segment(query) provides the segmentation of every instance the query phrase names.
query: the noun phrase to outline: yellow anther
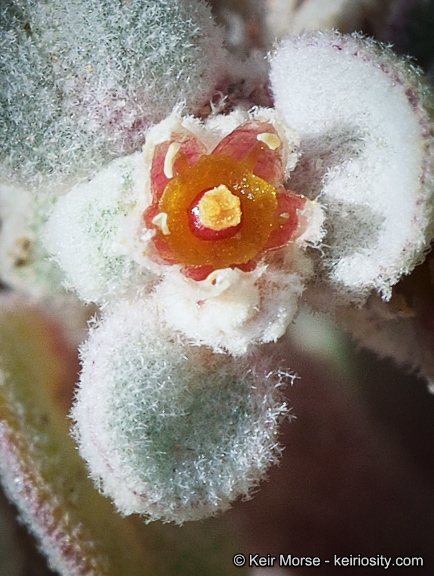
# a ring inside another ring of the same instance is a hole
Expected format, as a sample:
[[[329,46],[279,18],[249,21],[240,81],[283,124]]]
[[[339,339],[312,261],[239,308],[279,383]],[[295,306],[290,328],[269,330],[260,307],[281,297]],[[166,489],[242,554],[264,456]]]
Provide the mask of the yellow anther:
[[[281,145],[281,141],[279,137],[275,134],[273,133],[265,132],[257,135],[257,140],[266,144],[269,149],[271,150],[275,150]]]
[[[162,212],[158,214],[152,219],[152,224],[153,224],[160,229],[164,236],[165,235],[170,235],[170,231],[167,223],[168,217],[167,213],[163,212]]]
[[[180,144],[176,142],[172,142],[169,146],[165,157],[163,171],[165,176],[169,179],[173,178],[173,168],[175,161],[177,155],[180,149]]]

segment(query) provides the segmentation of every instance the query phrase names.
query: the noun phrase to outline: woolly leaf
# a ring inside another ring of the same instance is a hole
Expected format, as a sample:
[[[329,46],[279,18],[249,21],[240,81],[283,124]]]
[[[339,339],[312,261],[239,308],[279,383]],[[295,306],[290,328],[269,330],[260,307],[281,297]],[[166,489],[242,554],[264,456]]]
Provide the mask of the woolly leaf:
[[[133,291],[142,287],[152,281],[154,274],[138,265],[133,258],[143,212],[149,202],[150,192],[147,185],[149,176],[142,152],[137,152],[127,157],[114,160],[90,181],[76,185],[70,192],[58,200],[48,224],[45,236],[46,244],[66,273],[67,282],[83,300],[101,302],[125,295],[128,290]]]
[[[120,2],[116,0],[55,0],[48,3],[35,0],[5,0],[0,10],[0,105],[2,112],[0,123],[0,136],[2,143],[0,158],[5,178],[17,180],[27,187],[49,182],[51,187],[58,186],[70,176],[85,175],[109,159],[137,149],[144,141],[143,133],[147,126],[167,115],[176,103],[184,101],[191,110],[198,110],[210,97],[225,71],[224,54],[219,30],[214,25],[208,8],[204,3],[179,0]]]
[[[189,347],[172,332],[162,326],[152,302],[122,302],[112,310],[91,336],[83,351],[83,369],[80,388],[73,412],[81,453],[88,462],[92,477],[113,500],[123,514],[144,513],[150,520],[161,519],[178,523],[204,518],[226,509],[238,496],[247,496],[264,476],[270,464],[275,463],[280,451],[277,441],[277,424],[286,410],[272,376],[261,379],[252,373],[246,360],[212,352],[206,347]]]
[[[276,108],[301,137],[301,161],[290,182],[294,189],[319,198],[328,210],[326,226],[329,234],[323,239],[326,246],[323,264],[334,286],[339,289],[341,296],[350,294],[352,298],[363,299],[374,289],[389,298],[391,287],[420,260],[432,237],[433,142],[432,138],[433,126],[429,113],[432,103],[432,93],[418,70],[407,61],[400,59],[389,49],[356,35],[344,36],[334,32],[316,32],[285,40],[271,59],[271,80]]]
[[[434,254],[431,250],[422,264],[416,267],[410,275],[406,276],[393,288],[392,297],[389,302],[385,302],[378,297],[372,296],[363,308],[344,308],[336,310],[336,319],[365,347],[384,357],[390,357],[398,364],[411,369],[430,382],[434,382],[434,313]]]

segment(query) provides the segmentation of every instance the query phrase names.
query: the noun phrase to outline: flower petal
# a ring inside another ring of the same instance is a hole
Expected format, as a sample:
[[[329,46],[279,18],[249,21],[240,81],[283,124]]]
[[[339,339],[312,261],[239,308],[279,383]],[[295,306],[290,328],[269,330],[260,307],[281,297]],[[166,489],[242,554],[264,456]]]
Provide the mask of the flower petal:
[[[158,144],[155,148],[151,170],[151,176],[152,196],[154,201],[158,201],[163,193],[166,186],[177,170],[177,166],[182,158],[190,165],[194,165],[202,154],[206,154],[206,148],[191,132],[184,130],[173,134],[171,140]]]
[[[284,144],[281,140],[275,127],[270,123],[257,120],[251,120],[236,129],[224,138],[214,149],[213,154],[227,155],[238,161],[243,160],[256,150],[258,150],[258,154],[256,158],[252,156],[254,162],[251,168],[255,175],[274,185],[282,182],[285,176],[283,162],[283,148]]]
[[[272,232],[264,249],[265,251],[278,248],[283,246],[291,240],[294,240],[303,233],[299,220],[298,213],[304,209],[306,201],[304,197],[298,196],[286,190],[282,187],[277,196],[277,210],[279,226]],[[299,232],[297,235],[297,229]]]

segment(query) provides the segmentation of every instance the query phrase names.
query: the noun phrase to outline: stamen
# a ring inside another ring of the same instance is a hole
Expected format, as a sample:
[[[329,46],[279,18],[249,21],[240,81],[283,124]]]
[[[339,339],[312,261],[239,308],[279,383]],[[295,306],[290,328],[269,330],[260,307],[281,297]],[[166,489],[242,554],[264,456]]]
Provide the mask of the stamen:
[[[170,232],[167,221],[168,219],[168,214],[164,212],[161,212],[155,216],[152,220],[152,224],[153,224],[160,229],[164,236],[165,235],[170,235]]]
[[[281,141],[280,139],[276,134],[272,133],[265,132],[257,135],[257,140],[266,144],[269,149],[274,151],[275,150],[281,145]]]
[[[181,146],[178,142],[172,142],[169,146],[165,157],[163,171],[166,178],[170,179],[174,177],[173,169],[176,158]]]

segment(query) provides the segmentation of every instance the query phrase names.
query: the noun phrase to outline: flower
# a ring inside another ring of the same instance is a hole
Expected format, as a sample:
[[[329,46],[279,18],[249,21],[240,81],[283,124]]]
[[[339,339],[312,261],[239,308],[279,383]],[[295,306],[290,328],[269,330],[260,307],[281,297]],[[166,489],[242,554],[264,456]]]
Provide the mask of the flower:
[[[239,107],[229,114],[213,114],[205,121],[183,115],[179,109],[148,131],[143,151],[113,162],[87,183],[79,184],[58,201],[48,227],[48,244],[81,298],[99,303],[112,302],[126,296],[133,299],[154,292],[162,321],[185,335],[196,345],[207,345],[216,351],[227,351],[237,355],[245,354],[255,343],[275,341],[283,334],[296,313],[299,297],[313,270],[305,249],[321,239],[323,215],[319,204],[289,190],[284,185],[298,161],[298,137],[271,108],[258,108],[248,112]]]
[[[317,203],[286,189],[283,184],[288,178],[298,159],[298,135],[284,124],[272,109],[258,108],[249,112],[239,109],[228,115],[213,115],[203,123],[192,117],[184,118],[176,111],[162,124],[149,131],[144,151],[150,170],[151,203],[144,212],[141,236],[147,245],[141,250],[147,265],[162,275],[156,290],[162,315],[168,324],[185,334],[197,345],[207,344],[216,350],[226,350],[234,354],[245,354],[254,343],[276,341],[284,332],[296,313],[298,301],[305,281],[312,273],[309,259],[303,254],[309,242],[315,243],[321,238],[322,211]]]
[[[180,263],[185,276],[201,281],[216,270],[230,267],[248,271],[255,269],[258,262],[268,251],[282,247],[300,236],[303,230],[299,215],[306,203],[306,199],[286,190],[281,183],[284,178],[283,158],[285,145],[272,123],[250,118],[230,133],[209,153],[203,143],[185,128],[172,135],[172,140],[161,143],[155,147],[151,170],[153,202],[143,215],[147,228],[157,231],[152,241],[161,260],[169,264]]]

